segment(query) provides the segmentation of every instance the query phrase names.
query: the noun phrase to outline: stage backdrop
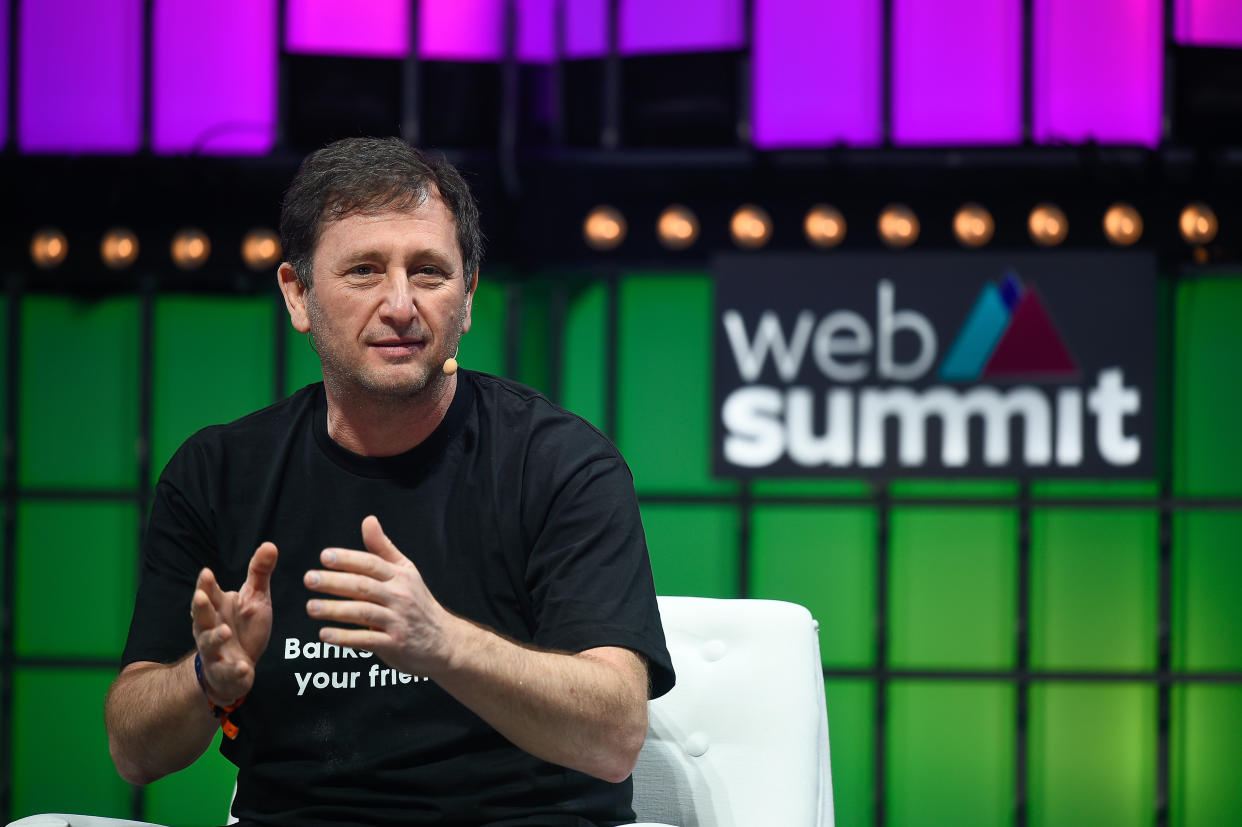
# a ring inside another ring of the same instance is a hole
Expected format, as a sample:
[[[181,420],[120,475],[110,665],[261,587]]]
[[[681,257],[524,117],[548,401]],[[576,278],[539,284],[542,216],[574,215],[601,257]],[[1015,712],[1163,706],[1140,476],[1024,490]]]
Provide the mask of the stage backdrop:
[[[1152,823],[1162,786],[1167,785],[1172,825],[1242,824],[1242,792],[1234,769],[1242,764],[1242,600],[1242,429],[1242,273],[1139,281],[1158,296],[1149,328],[1127,332],[1154,363],[1152,463],[1137,477],[900,476],[720,477],[715,475],[713,360],[720,358],[713,276],[706,272],[508,274],[486,270],[460,360],[468,368],[508,374],[546,391],[611,434],[632,465],[660,593],[786,599],[806,604],[821,624],[838,824],[869,825],[880,807],[888,824],[1011,823],[1022,799],[1031,825]],[[132,793],[111,767],[101,720],[102,700],[124,641],[135,585],[137,539],[150,484],[180,441],[200,427],[240,416],[318,378],[317,363],[305,340],[292,332],[274,295],[224,297],[176,294],[81,299],[13,289],[0,305],[9,325],[0,364],[18,367],[0,378],[12,404],[0,410],[19,456],[5,507],[16,522],[15,543],[3,549],[14,649],[3,653],[4,680],[12,680],[10,787],[13,817],[52,810],[128,815]],[[186,825],[222,823],[232,787],[232,770],[213,750],[189,769],[148,787],[141,803],[147,820]],[[1059,323],[1075,311],[1048,287],[1048,310]],[[960,310],[963,320],[983,285],[972,280]],[[758,311],[772,286],[760,277],[752,287]],[[896,292],[897,309],[909,306],[904,282]]]

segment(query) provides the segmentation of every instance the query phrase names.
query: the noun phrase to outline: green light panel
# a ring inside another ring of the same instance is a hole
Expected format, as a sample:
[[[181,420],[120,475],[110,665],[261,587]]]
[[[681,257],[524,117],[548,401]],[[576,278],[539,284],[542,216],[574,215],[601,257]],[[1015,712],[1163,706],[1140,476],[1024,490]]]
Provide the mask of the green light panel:
[[[1237,472],[1242,453],[1242,430],[1237,426],[1242,412],[1242,384],[1239,380],[1238,357],[1242,352],[1242,326],[1238,320],[1242,310],[1242,277],[1186,279],[1178,283],[1176,298],[1176,332],[1174,408],[1174,490],[1181,495],[1242,495],[1242,475]]]
[[[1128,826],[1153,823],[1154,815],[1154,790],[1156,775],[1156,689],[1154,685],[1052,683],[1033,685],[1030,691],[1029,770],[1029,824],[1033,827],[1061,827],[1065,825]]]
[[[17,653],[22,656],[115,658],[118,662],[130,621],[136,585],[138,529],[138,514],[135,505],[103,502],[25,501],[18,508],[16,607],[15,641]]]
[[[606,388],[607,378],[601,366],[606,365],[607,291],[603,283],[595,282],[584,285],[575,283],[568,300],[562,356],[562,386],[561,405],[580,415],[602,430],[606,427]]]
[[[677,505],[646,504],[642,506],[642,518],[647,539],[657,593],[665,595],[685,595],[728,598],[738,597],[738,511],[731,506]]]
[[[274,403],[273,347],[275,311],[270,297],[232,298],[198,295],[175,295],[157,298],[154,327],[154,398],[152,453],[152,480],[156,479],[172,455],[185,439],[206,425],[226,423]]]
[[[710,277],[669,273],[626,277],[620,286],[619,309],[617,443],[633,471],[639,492],[728,493],[737,491],[737,483],[712,477],[711,429],[704,414],[712,407],[713,287]]]
[[[1037,509],[1031,516],[1030,664],[1032,668],[1055,670],[1148,670],[1156,667],[1159,581],[1159,518],[1155,511],[1088,509]]]
[[[1015,649],[1017,511],[1011,508],[938,508],[913,506],[892,508],[891,517],[888,596],[889,606],[889,666],[905,668],[1010,668],[1014,665]]]
[[[80,813],[109,817],[129,817],[130,787],[118,775],[111,761],[102,720],[103,699],[116,670],[75,667],[56,669],[17,668],[14,690],[12,787],[12,816],[19,817],[45,812]]]
[[[289,395],[307,385],[322,381],[322,373],[319,359],[312,346],[308,335],[299,333],[285,320],[277,323],[288,329],[283,332],[287,336],[286,345],[286,362],[284,382],[285,394]]]
[[[1170,762],[1170,824],[1176,827],[1235,827],[1242,812],[1242,786],[1239,782],[1238,770],[1242,760],[1242,686],[1202,685],[1174,686],[1171,697]]]
[[[935,681],[897,681],[888,686],[888,742],[886,746],[886,823],[894,827],[1008,823],[1012,818],[1015,702],[1015,689],[1011,684]]]
[[[177,825],[181,827],[215,827],[227,821],[236,778],[236,767],[219,753],[221,737],[218,733],[212,744],[196,762],[184,770],[169,775],[145,788],[146,800],[145,819],[160,824]]]
[[[1011,499],[1018,494],[1018,484],[1011,480],[963,479],[959,480],[947,479],[906,479],[894,481],[889,488],[890,495],[901,497],[977,498]]]
[[[875,663],[875,546],[878,519],[874,507],[820,507],[767,505],[754,507],[752,519],[752,541],[749,596],[790,601],[806,606],[820,624],[819,642],[824,665],[834,667],[868,667]]]
[[[137,483],[139,352],[139,306],[136,298],[113,298],[91,301],[41,295],[27,297],[22,303],[21,381],[18,429],[22,436],[22,450],[19,454],[19,485],[34,487],[128,489]]]
[[[505,366],[507,315],[506,309],[507,291],[506,283],[481,276],[472,304],[471,317],[471,330],[460,340],[458,360],[462,367],[478,371],[502,376],[506,374]]]
[[[551,349],[551,284],[544,280],[530,280],[523,284],[520,291],[521,339],[517,380],[547,395],[551,393],[550,381]]]
[[[1173,523],[1172,626],[1172,661],[1174,669],[1211,671],[1231,670],[1242,671],[1242,512],[1210,512],[1175,514]]]
[[[873,823],[874,803],[874,730],[872,723],[875,700],[875,685],[873,681],[856,679],[830,679],[825,682],[827,712],[830,724],[830,747],[835,823],[839,825],[866,825]]]

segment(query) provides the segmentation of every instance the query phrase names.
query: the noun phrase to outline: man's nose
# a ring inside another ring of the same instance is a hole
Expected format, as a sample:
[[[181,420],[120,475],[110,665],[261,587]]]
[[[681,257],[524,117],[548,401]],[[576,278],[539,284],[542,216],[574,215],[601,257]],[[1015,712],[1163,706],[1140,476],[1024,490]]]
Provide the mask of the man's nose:
[[[404,269],[400,268],[392,268],[388,274],[383,288],[384,292],[383,302],[380,308],[381,317],[392,324],[402,327],[412,321],[416,313],[413,302],[413,292]]]

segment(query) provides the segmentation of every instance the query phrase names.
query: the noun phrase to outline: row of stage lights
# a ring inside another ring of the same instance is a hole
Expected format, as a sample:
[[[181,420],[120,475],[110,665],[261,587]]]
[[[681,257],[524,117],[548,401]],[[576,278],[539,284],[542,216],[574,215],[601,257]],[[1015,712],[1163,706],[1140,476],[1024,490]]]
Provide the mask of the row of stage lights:
[[[188,228],[175,233],[170,244],[170,257],[177,268],[187,271],[195,270],[205,265],[211,256],[212,244],[207,234],[198,229]],[[281,260],[281,247],[279,237],[271,229],[254,229],[245,235],[241,244],[241,258],[252,271],[264,271],[276,266]],[[117,228],[106,232],[100,241],[99,252],[101,262],[111,270],[120,271],[130,268],[138,259],[140,247],[138,237],[129,229]],[[31,240],[30,255],[32,261],[37,267],[47,270],[54,269],[64,262],[69,252],[69,243],[64,233],[54,228],[46,228],[35,233]]]
[[[583,223],[583,235],[588,246],[599,251],[615,250],[625,239],[629,230],[625,217],[615,207],[600,205],[590,211]],[[674,251],[687,249],[697,241],[701,227],[695,212],[683,205],[675,204],[664,209],[656,223],[656,234],[661,246]],[[737,246],[744,249],[759,249],[767,245],[773,234],[773,220],[762,207],[747,203],[733,213],[729,223],[730,235]],[[820,203],[805,214],[803,229],[807,243],[819,248],[833,248],[845,240],[847,222],[839,209]],[[910,247],[920,235],[920,222],[916,214],[904,205],[894,204],[883,208],[877,222],[877,232],[882,242],[892,248]],[[980,204],[969,203],[958,209],[952,223],[954,235],[963,246],[977,248],[990,243],[995,231],[995,222],[989,211]],[[1064,242],[1070,224],[1064,212],[1055,205],[1046,203],[1035,206],[1029,214],[1027,225],[1031,240],[1040,246],[1052,247]],[[1119,202],[1109,207],[1102,218],[1105,237],[1116,246],[1129,246],[1139,241],[1143,233],[1143,219],[1136,209],[1128,204]],[[1179,232],[1189,245],[1206,245],[1216,237],[1219,225],[1214,211],[1204,203],[1191,203],[1183,209],[1179,218]]]
[[[687,249],[697,241],[701,227],[696,214],[685,205],[668,206],[657,219],[656,236],[665,248],[675,251]],[[588,246],[603,251],[615,249],[624,241],[628,232],[626,219],[617,209],[603,204],[593,209],[584,220],[583,233]],[[730,218],[730,233],[735,244],[744,249],[761,249],[772,239],[773,223],[766,211],[755,205],[743,205]],[[816,247],[832,248],[844,241],[847,226],[843,214],[833,206],[819,204],[808,210],[802,225],[807,242]],[[905,248],[917,242],[921,225],[915,213],[904,205],[890,205],[881,212],[876,225],[879,237],[888,247]],[[959,209],[953,219],[954,236],[966,247],[983,247],[994,237],[995,221],[987,209],[977,204],[966,204]],[[1039,204],[1030,212],[1027,224],[1031,239],[1042,247],[1058,246],[1068,235],[1069,222],[1063,211],[1053,204]],[[1144,230],[1142,216],[1130,204],[1116,203],[1104,213],[1103,227],[1106,238],[1116,246],[1130,246],[1140,239]],[[184,229],[175,234],[170,245],[171,260],[180,270],[195,270],[207,263],[211,253],[211,240],[202,230]],[[255,229],[246,234],[241,243],[241,259],[255,272],[269,269],[281,261],[281,245],[276,233],[268,229]],[[100,259],[109,270],[125,270],[137,262],[140,246],[136,234],[120,227],[106,232],[100,241]],[[1179,219],[1179,230],[1186,243],[1199,246],[1211,243],[1220,228],[1215,213],[1204,203],[1191,203],[1182,210]],[[48,228],[34,234],[30,248],[31,261],[42,269],[54,269],[68,256],[68,240],[62,231]]]

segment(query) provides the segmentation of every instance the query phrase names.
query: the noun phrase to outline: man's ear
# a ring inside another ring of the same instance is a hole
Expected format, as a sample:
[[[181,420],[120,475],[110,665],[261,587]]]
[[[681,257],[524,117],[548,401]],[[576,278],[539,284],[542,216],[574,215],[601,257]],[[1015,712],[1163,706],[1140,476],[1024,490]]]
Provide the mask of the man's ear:
[[[478,284],[478,270],[476,269],[467,288],[465,303],[465,308],[462,329],[463,334],[468,332],[471,326],[471,315],[472,303]]]
[[[278,269],[278,285],[282,292],[292,325],[297,332],[304,334],[310,331],[309,318],[306,309],[306,294],[308,289],[298,277],[292,265],[288,262],[283,262]]]

